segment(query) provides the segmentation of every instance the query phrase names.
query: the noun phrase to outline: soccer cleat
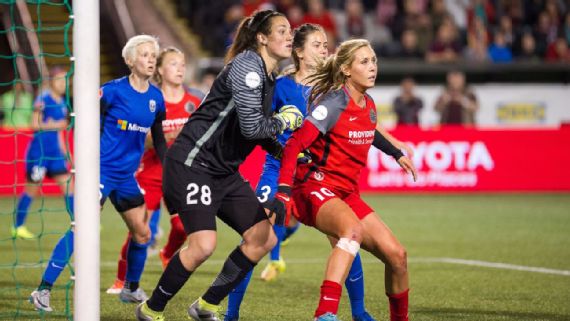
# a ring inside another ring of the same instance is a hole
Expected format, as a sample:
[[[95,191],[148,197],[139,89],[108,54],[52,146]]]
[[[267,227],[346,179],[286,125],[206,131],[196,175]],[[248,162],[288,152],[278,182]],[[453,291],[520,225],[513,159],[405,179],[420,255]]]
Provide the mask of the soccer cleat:
[[[335,314],[333,314],[329,312],[326,313],[320,316],[315,318],[314,321],[340,321]]]
[[[165,256],[164,253],[164,249],[161,249],[159,252],[159,257],[162,263],[163,270],[166,269],[166,268],[168,264],[170,259]]]
[[[165,319],[163,312],[159,312],[151,310],[147,305],[146,301],[137,306],[135,313],[136,313],[136,317],[138,321],[164,321]]]
[[[138,287],[135,291],[131,291],[130,289],[124,288],[120,291],[119,298],[122,302],[127,303],[142,303],[142,302],[147,300],[149,298],[148,297],[142,288]]]
[[[281,241],[280,245],[282,248],[287,246],[290,242],[291,238],[289,237]]]
[[[26,240],[28,240],[36,238],[37,237],[24,226],[21,226],[16,228],[12,227],[11,231],[12,233],[12,237],[14,238],[18,238]]]
[[[221,321],[219,312],[222,306],[218,305],[215,305],[205,302],[200,296],[188,309],[188,314],[191,319],[195,321]]]
[[[120,294],[124,286],[124,281],[122,281],[118,279],[116,279],[111,287],[109,287],[106,291],[107,294],[113,294],[111,295]]]
[[[51,293],[49,289],[44,289],[42,290],[36,290],[32,292],[29,298],[30,304],[31,302],[34,306],[36,310],[41,310],[47,312],[52,312],[53,310],[51,306],[50,308],[50,297]]]
[[[353,321],[377,321],[366,311],[361,314],[357,315],[353,315]]]
[[[264,281],[268,282],[273,281],[277,278],[279,274],[283,274],[285,272],[286,268],[286,264],[282,257],[280,257],[280,259],[276,261],[274,260],[270,261],[261,273],[261,277]]]

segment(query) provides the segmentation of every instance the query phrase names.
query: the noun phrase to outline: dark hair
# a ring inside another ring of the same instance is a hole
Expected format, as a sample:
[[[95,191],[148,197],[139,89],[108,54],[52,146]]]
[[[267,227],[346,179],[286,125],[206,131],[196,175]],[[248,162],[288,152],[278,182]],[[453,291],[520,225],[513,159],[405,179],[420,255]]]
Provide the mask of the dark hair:
[[[302,49],[307,41],[308,36],[314,32],[320,31],[324,33],[324,29],[319,25],[315,24],[306,23],[294,29],[294,34],[292,46],[292,56],[295,68],[294,73],[300,69],[300,60],[297,54],[296,49]]]
[[[234,40],[226,55],[225,59],[226,63],[230,61],[240,53],[246,50],[257,50],[258,44],[256,37],[257,33],[261,33],[265,35],[269,35],[271,31],[271,24],[270,22],[272,17],[281,16],[285,17],[283,14],[273,10],[264,10],[262,11],[258,11],[243,20],[238,27],[236,33]]]

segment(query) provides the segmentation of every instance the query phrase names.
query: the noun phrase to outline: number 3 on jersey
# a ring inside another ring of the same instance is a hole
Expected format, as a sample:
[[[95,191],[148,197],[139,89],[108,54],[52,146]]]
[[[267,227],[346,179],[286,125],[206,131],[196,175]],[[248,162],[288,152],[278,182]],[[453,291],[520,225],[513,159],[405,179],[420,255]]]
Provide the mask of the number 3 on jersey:
[[[187,205],[191,205],[198,204],[198,200],[204,205],[210,205],[212,201],[211,194],[211,190],[208,185],[204,185],[200,187],[197,183],[190,183],[187,187],[188,194],[187,195]],[[199,193],[201,195],[195,195]]]

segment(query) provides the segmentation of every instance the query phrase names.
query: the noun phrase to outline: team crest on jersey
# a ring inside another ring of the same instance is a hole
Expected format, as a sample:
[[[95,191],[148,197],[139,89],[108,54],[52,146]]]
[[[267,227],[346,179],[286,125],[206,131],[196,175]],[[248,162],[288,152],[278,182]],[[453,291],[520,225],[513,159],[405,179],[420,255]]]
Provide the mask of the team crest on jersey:
[[[185,111],[190,114],[194,112],[196,110],[196,106],[193,102],[189,101],[184,106]]]
[[[156,109],[156,101],[152,99],[150,100],[149,101],[149,107],[150,111],[154,113]]]
[[[370,119],[373,124],[376,124],[377,122],[377,115],[375,110],[374,109],[370,109]]]
[[[319,171],[315,171],[313,177],[318,181],[322,181],[324,178],[324,173],[323,173]]]

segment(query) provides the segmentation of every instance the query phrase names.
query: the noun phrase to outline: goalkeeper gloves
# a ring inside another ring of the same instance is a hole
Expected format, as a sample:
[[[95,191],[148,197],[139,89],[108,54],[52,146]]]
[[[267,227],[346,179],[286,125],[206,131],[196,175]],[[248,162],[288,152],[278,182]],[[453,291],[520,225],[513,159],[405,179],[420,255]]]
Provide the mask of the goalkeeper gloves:
[[[283,226],[283,225],[288,224],[291,213],[292,213],[293,203],[291,199],[291,187],[289,186],[280,185],[277,192],[274,197],[271,201],[267,203],[266,209],[269,211],[268,215],[270,219],[274,215],[276,215],[275,224]]]
[[[281,123],[280,133],[282,133],[287,129],[292,131],[296,129],[302,125],[303,119],[303,114],[293,105],[285,105],[279,109],[278,113],[273,116],[274,118],[278,119]]]

